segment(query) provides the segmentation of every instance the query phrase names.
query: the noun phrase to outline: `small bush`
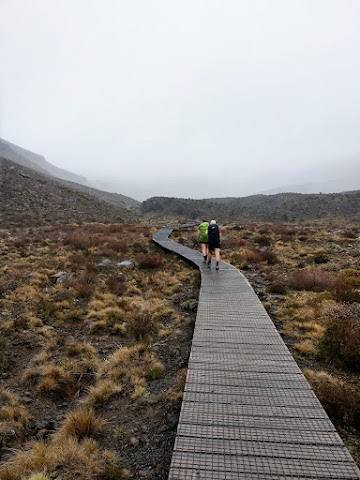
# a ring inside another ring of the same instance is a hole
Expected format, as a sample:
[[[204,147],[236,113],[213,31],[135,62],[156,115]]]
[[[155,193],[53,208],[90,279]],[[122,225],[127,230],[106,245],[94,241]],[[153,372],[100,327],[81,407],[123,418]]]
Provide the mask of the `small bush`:
[[[141,253],[146,254],[148,250],[148,245],[143,242],[139,240],[134,242],[133,247],[134,252],[139,253]]]
[[[320,351],[322,355],[338,364],[343,365],[356,371],[360,371],[360,305],[356,304],[350,305],[339,305],[331,309],[328,313],[329,321],[323,338],[320,344]]]
[[[275,254],[269,249],[265,250],[253,251],[249,251],[245,252],[244,257],[245,262],[249,264],[253,263],[266,262],[269,264],[275,264],[277,260]]]
[[[324,264],[329,262],[329,259],[327,255],[323,254],[319,254],[314,257],[314,263],[318,265],[319,264]]]
[[[332,295],[334,299],[340,302],[349,303],[360,303],[360,294],[357,290],[353,288],[353,286],[348,283],[340,278],[335,282],[333,290]]]
[[[133,336],[137,340],[141,340],[153,335],[157,333],[159,329],[158,321],[157,323],[154,315],[148,312],[140,312],[134,315],[129,321],[128,326],[128,330],[129,334]]]
[[[275,294],[279,294],[284,295],[287,293],[287,289],[285,285],[282,283],[277,282],[279,283],[274,283],[269,286],[268,289],[269,293]]]
[[[77,296],[81,298],[88,299],[95,293],[95,287],[96,275],[92,272],[86,272],[80,277],[71,280],[70,285],[76,290]]]
[[[360,394],[343,381],[325,372],[317,372],[305,369],[304,374],[314,390],[321,403],[334,423],[346,427],[351,427],[360,430]]]
[[[243,239],[236,239],[228,238],[224,240],[223,240],[221,244],[222,249],[236,249],[240,247],[243,247],[246,243],[247,242]]]
[[[78,234],[74,235],[71,235],[66,237],[63,241],[64,245],[68,245],[80,250],[85,250],[96,245],[96,240],[94,237],[84,234]]]
[[[25,238],[19,238],[14,240],[13,244],[15,248],[20,248],[18,249],[24,248],[29,245],[30,240]]]
[[[270,246],[271,244],[271,237],[264,235],[260,235],[253,238],[254,243],[255,243],[261,246]]]
[[[154,256],[146,255],[138,255],[137,260],[138,268],[143,269],[160,269],[164,267],[164,262],[162,258]]]
[[[355,239],[357,238],[357,234],[354,232],[350,230],[346,231],[345,230],[342,234],[342,237],[351,239]]]
[[[124,281],[124,277],[120,275],[111,275],[106,281],[106,285],[110,292],[118,296],[120,296],[125,292],[126,288]]]
[[[336,282],[336,278],[334,275],[319,268],[313,267],[308,267],[294,273],[292,277],[291,282],[292,287],[298,290],[321,291],[328,290],[332,290]]]

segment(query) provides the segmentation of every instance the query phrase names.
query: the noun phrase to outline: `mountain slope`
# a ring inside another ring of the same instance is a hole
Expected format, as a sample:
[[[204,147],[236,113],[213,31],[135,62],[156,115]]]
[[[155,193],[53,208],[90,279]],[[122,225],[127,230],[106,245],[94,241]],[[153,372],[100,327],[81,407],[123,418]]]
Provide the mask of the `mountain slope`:
[[[3,226],[8,225],[36,226],[51,223],[82,222],[136,222],[136,216],[125,209],[95,197],[87,192],[82,192],[61,180],[44,175],[36,171],[0,157],[0,222]]]
[[[57,177],[69,181],[80,183],[87,183],[86,178],[72,173],[57,167],[46,161],[46,159],[42,156],[11,143],[3,139],[0,139],[0,156],[17,163],[22,166],[30,168],[43,174]]]
[[[88,193],[111,204],[132,210],[139,209],[140,202],[124,195],[116,193],[105,192],[96,188],[90,187],[86,178],[57,167],[46,161],[44,157],[2,139],[0,139],[0,156],[17,163],[22,166],[36,171],[44,175],[54,177],[62,181],[63,185],[73,189]]]

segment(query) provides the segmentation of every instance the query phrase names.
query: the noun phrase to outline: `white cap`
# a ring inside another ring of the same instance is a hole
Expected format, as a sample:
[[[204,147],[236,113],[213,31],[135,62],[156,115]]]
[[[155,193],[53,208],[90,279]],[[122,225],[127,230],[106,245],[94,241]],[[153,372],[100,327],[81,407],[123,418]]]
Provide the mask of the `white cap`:
[[[211,220],[210,224],[213,225],[211,224],[216,224],[216,221],[215,220]]]

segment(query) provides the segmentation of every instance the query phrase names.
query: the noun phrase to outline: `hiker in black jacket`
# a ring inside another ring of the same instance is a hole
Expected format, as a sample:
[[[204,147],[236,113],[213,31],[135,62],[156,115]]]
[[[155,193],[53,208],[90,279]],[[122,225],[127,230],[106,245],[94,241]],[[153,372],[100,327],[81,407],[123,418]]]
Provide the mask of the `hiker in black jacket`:
[[[219,270],[220,253],[221,243],[220,244],[222,235],[220,230],[215,220],[211,220],[210,224],[206,232],[208,236],[208,250],[207,265],[211,268],[211,263],[212,255],[215,254],[216,264],[216,270]]]

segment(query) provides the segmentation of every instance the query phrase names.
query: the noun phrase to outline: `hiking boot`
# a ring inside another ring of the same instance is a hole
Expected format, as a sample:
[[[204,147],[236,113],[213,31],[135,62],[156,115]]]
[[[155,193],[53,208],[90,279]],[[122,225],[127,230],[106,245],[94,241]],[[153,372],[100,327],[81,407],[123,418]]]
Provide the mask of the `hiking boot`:
[[[207,263],[206,263],[209,268],[211,267],[211,261],[207,261]]]
[[[207,261],[207,255],[206,255],[202,258],[204,258],[204,263],[208,262]]]
[[[217,263],[216,266],[216,270],[219,270],[219,263]]]

